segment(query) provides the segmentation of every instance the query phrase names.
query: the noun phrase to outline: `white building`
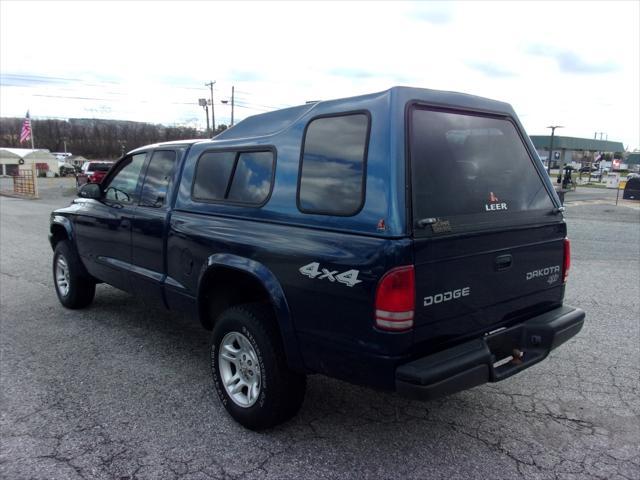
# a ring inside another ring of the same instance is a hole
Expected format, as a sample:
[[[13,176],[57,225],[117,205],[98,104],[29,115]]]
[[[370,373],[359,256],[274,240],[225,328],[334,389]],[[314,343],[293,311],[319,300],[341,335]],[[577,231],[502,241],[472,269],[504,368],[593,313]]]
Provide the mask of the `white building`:
[[[0,176],[12,176],[18,173],[19,168],[31,168],[31,164],[35,164],[38,172],[51,172],[51,174],[59,173],[59,162],[48,150],[42,149],[6,148],[0,148]]]

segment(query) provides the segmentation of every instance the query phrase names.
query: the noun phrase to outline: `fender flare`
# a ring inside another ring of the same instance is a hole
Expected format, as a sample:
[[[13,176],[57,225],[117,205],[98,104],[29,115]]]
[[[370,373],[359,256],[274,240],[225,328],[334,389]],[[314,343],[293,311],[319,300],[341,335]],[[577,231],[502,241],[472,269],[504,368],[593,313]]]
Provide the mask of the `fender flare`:
[[[198,281],[198,298],[201,294],[200,290],[204,276],[210,271],[219,267],[231,268],[249,274],[259,282],[267,292],[275,313],[282,339],[288,366],[296,371],[304,371],[304,365],[293,323],[290,310],[283,290],[276,276],[263,264],[251,259],[233,254],[220,253],[209,256],[200,273]]]
[[[73,229],[72,222],[67,217],[60,215],[53,215],[51,218],[50,227],[50,231],[49,238],[52,248],[55,248],[53,241],[53,233],[54,227],[58,226],[62,226],[66,232],[67,236],[73,245],[75,246],[75,237]]]

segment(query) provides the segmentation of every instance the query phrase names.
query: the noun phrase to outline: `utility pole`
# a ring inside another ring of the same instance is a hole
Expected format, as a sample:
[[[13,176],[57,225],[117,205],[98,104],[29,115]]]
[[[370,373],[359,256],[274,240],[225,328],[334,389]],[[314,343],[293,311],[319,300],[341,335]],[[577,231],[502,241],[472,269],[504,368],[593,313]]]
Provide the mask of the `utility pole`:
[[[235,88],[236,87],[232,86],[232,93],[230,103],[231,101],[231,116],[229,128],[230,127],[234,125],[234,109],[235,99],[234,101],[235,93]],[[221,100],[221,103],[225,104],[225,105],[229,103],[229,100]]]
[[[212,128],[212,132],[214,136],[215,134],[216,127],[215,118],[214,102],[213,95],[213,85],[217,82],[212,80],[204,85],[210,87],[210,98],[211,106]]]
[[[553,129],[551,134],[549,150],[548,163],[548,169],[547,169],[549,176],[551,175],[550,170],[551,172],[551,163],[553,152],[553,145],[555,129],[559,128],[563,128],[563,126],[559,126],[555,125],[557,126],[548,126],[547,128]]]
[[[236,87],[232,86],[231,106],[231,126],[235,125],[234,124],[234,92],[235,88]]]

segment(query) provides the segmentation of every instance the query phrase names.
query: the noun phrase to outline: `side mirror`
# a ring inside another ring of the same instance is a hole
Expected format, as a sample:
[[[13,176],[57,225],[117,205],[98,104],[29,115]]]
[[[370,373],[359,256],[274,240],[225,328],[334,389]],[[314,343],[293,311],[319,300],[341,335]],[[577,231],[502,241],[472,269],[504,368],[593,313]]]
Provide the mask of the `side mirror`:
[[[85,183],[78,191],[78,196],[82,198],[91,199],[100,199],[102,196],[102,190],[99,184],[93,183]]]

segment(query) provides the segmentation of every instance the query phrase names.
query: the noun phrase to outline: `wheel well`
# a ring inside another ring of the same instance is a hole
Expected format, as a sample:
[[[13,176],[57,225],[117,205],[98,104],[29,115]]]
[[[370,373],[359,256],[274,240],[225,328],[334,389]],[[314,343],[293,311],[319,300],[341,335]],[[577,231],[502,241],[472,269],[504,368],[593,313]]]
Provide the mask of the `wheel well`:
[[[69,237],[66,230],[63,226],[58,224],[54,224],[51,228],[51,244],[54,249],[59,242],[67,239],[68,241]]]
[[[209,330],[213,329],[215,319],[226,309],[234,305],[259,302],[267,304],[272,308],[268,292],[259,280],[251,274],[227,267],[216,267],[206,273],[201,281],[198,298],[198,311],[200,320],[204,328]]]

